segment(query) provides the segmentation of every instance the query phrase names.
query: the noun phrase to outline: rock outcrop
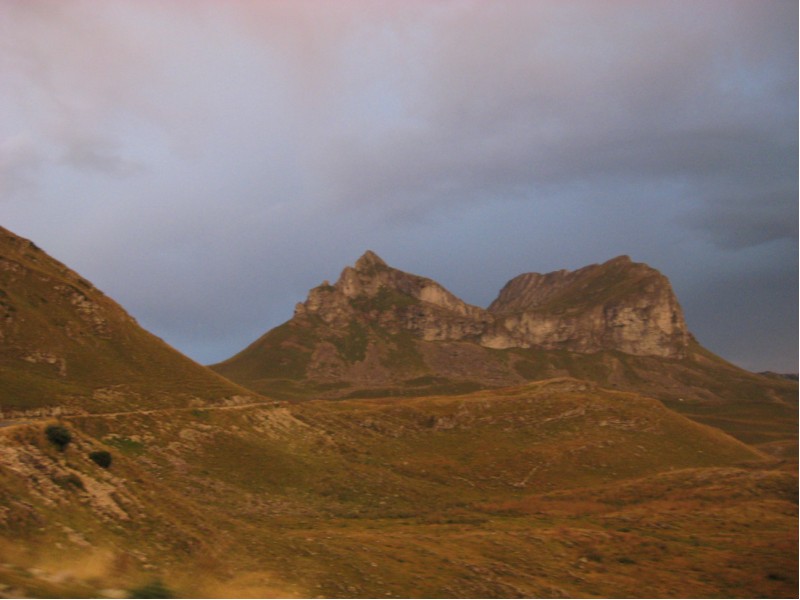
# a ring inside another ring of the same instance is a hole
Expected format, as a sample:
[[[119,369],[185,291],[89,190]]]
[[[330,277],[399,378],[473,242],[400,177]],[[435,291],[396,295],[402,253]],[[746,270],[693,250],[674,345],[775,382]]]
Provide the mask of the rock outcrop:
[[[390,267],[372,251],[367,251],[354,265],[343,270],[338,281],[333,286],[326,282],[310,291],[306,301],[296,306],[295,315],[316,315],[328,326],[344,328],[356,317],[365,316],[390,332],[410,331],[423,340],[432,341],[475,339],[484,332],[493,319],[484,309],[465,303],[433,280],[401,271]]]
[[[521,275],[509,281],[488,309],[495,317],[494,325],[480,338],[482,345],[493,348],[534,347],[589,353],[605,350],[616,350],[632,355],[680,358],[685,357],[690,338],[682,312],[668,279],[656,270],[642,263],[633,263],[628,256],[620,256],[601,265],[593,265],[574,271],[559,271],[547,274],[531,273]]]
[[[392,268],[369,250],[351,267],[346,267],[334,286],[326,282],[311,290],[306,301],[297,305],[296,315],[315,315],[330,327],[343,328],[360,316],[365,316],[392,333],[407,331],[425,341],[471,341],[493,349],[524,348],[560,349],[584,353],[614,350],[634,355],[679,358],[685,356],[690,337],[679,305],[667,278],[647,265],[633,262],[625,255],[599,265],[592,265],[576,271],[559,271],[547,274],[527,273],[510,280],[487,310],[463,302],[435,281]]]
[[[268,332],[238,354],[212,368],[228,378],[254,390],[283,399],[443,395],[567,376],[655,397],[681,410],[698,402],[752,402],[753,390],[775,401],[766,408],[796,427],[795,392],[794,384],[761,377],[731,365],[700,346],[687,329],[681,309],[667,278],[654,269],[624,256],[573,271],[522,274],[510,280],[487,309],[465,303],[435,281],[392,268],[372,252],[367,252],[333,284],[326,282],[310,291],[307,300],[297,305],[294,318]]]

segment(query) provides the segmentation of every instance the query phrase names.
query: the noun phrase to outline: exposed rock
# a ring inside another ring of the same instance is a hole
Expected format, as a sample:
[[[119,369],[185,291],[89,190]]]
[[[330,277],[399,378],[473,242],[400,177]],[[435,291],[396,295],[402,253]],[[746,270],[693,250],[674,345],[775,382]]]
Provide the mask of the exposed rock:
[[[405,330],[426,341],[475,341],[483,346],[496,349],[538,347],[588,353],[604,350],[616,350],[635,355],[677,357],[685,355],[689,336],[681,310],[667,279],[657,271],[641,263],[634,263],[626,256],[571,272],[564,270],[546,274],[530,273],[513,278],[487,310],[465,303],[433,280],[403,272],[391,267],[369,250],[351,267],[346,267],[335,285],[325,283],[311,290],[307,300],[297,306],[296,315],[316,315],[333,328],[344,328],[361,314],[394,333]]]
[[[59,376],[64,377],[67,375],[66,362],[64,358],[55,355],[51,353],[43,352],[35,350],[26,354],[21,357],[24,361],[34,364],[47,364],[56,367]]]
[[[748,386],[767,386],[766,396],[776,401],[793,392],[778,379],[768,379],[739,369],[700,346],[687,329],[682,312],[667,278],[656,270],[624,256],[573,271],[523,274],[510,280],[487,309],[468,304],[431,279],[394,269],[372,252],[367,252],[334,283],[325,282],[311,290],[305,302],[298,304],[293,319],[266,333],[232,358],[211,367],[219,373],[258,392],[282,399],[304,399],[326,397],[431,395],[460,393],[483,388],[497,388],[568,375],[612,388],[630,390],[675,403],[720,402],[729,397],[746,398]]]
[[[484,334],[480,343],[491,348],[536,347],[588,353],[604,350],[616,350],[635,355],[681,358],[685,355],[690,339],[681,309],[666,277],[645,264],[632,262],[627,256],[621,256],[601,265],[592,265],[576,271],[559,271],[547,274],[531,273],[521,275],[509,281],[488,309],[497,317],[494,327]]]
[[[335,327],[346,327],[357,314],[365,314],[393,333],[402,330],[411,331],[424,340],[454,340],[480,335],[491,318],[482,308],[466,304],[433,280],[404,272],[390,267],[372,251],[368,251],[351,267],[345,267],[335,285],[330,285],[326,282],[310,291],[308,299],[296,307],[296,314],[312,314],[318,316],[328,325]]]

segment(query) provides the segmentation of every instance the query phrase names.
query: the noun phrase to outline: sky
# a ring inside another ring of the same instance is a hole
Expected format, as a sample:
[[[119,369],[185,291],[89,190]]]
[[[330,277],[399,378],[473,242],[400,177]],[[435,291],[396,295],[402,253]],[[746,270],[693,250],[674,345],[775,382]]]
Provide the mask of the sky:
[[[792,0],[584,0],[347,0],[223,1],[205,0],[0,0],[0,224],[30,239],[123,305],[143,326],[202,364],[221,361],[292,316],[295,304],[324,279],[333,281],[368,248],[399,269],[433,278],[467,302],[486,307],[509,279],[521,273],[573,269],[626,254],[658,269],[671,280],[691,330],[704,346],[746,369],[798,372],[798,6]]]

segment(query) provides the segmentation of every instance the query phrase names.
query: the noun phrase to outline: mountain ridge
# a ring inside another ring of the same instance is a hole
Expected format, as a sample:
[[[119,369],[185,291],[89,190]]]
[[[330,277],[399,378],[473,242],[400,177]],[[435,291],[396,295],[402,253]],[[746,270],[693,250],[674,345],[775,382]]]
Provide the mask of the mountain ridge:
[[[21,238],[0,234],[0,407],[53,404],[83,411],[1,416],[0,446],[0,595],[23,597],[469,597],[721,596],[786,597],[797,584],[796,383],[748,374],[714,356],[689,337],[684,358],[627,354],[617,349],[584,354],[567,349],[484,347],[480,337],[498,321],[486,309],[466,305],[433,280],[392,269],[372,252],[344,270],[339,282],[316,287],[291,320],[261,337],[233,366],[252,373],[247,388],[279,390],[304,402],[246,402],[241,394],[253,394],[187,359],[137,325],[123,309],[89,283]],[[502,320],[555,301],[561,317],[585,310],[576,297],[542,294],[523,284],[526,291]],[[626,279],[598,277],[607,287],[586,286],[595,300],[627,289]],[[584,278],[563,280],[562,292]]]
[[[333,285],[327,281],[309,291],[306,301],[297,304],[293,318],[266,333],[231,358],[210,367],[226,377],[260,393],[287,400],[318,398],[394,397],[463,393],[480,389],[508,387],[549,378],[567,376],[594,382],[608,388],[632,391],[653,397],[702,423],[713,424],[748,442],[766,443],[792,437],[795,425],[796,383],[762,376],[736,367],[702,347],[690,333],[668,279],[655,269],[622,256],[574,271],[561,270],[546,274],[527,273],[510,280],[487,309],[467,304],[433,280],[391,267],[369,250],[351,267],[346,267]]]
[[[178,404],[216,402],[253,393],[191,360],[142,327],[118,304],[81,276],[47,254],[32,242],[0,227],[0,408],[7,413],[56,407],[63,411],[101,411],[145,406],[158,407],[166,402]]]
[[[345,267],[334,285],[326,281],[310,290],[306,300],[297,304],[292,319],[261,337],[240,353],[212,367],[236,379],[237,363],[244,360],[255,375],[258,349],[265,349],[274,336],[277,346],[306,356],[290,370],[314,379],[335,380],[323,364],[337,363],[341,372],[344,363],[361,363],[373,354],[372,366],[402,369],[404,361],[391,358],[399,352],[417,363],[430,361],[410,354],[426,354],[423,348],[411,348],[418,342],[452,343],[464,350],[465,344],[477,346],[485,356],[486,351],[526,349],[564,351],[587,356],[601,351],[617,351],[629,355],[652,356],[685,359],[693,341],[667,278],[654,269],[623,256],[574,271],[561,270],[546,274],[525,273],[510,280],[486,309],[466,303],[434,280],[391,267],[369,249],[351,266]],[[511,368],[500,384],[512,385],[530,379]],[[289,342],[293,332],[302,338]],[[441,363],[440,357],[430,356],[432,361]]]
[[[326,282],[310,291],[307,300],[296,305],[295,315],[314,314],[330,325],[343,326],[353,315],[353,301],[361,298],[374,299],[382,293],[384,288],[408,296],[393,329],[405,329],[428,341],[474,341],[483,346],[496,349],[538,347],[546,349],[564,349],[586,353],[604,350],[619,350],[629,354],[662,356],[679,358],[685,356],[690,337],[681,309],[666,277],[643,263],[634,263],[626,255],[574,271],[562,270],[544,274],[524,273],[510,280],[487,309],[468,304],[432,279],[404,272],[389,266],[369,249],[352,267],[346,267],[334,285]],[[415,301],[414,310],[408,310],[408,304]]]

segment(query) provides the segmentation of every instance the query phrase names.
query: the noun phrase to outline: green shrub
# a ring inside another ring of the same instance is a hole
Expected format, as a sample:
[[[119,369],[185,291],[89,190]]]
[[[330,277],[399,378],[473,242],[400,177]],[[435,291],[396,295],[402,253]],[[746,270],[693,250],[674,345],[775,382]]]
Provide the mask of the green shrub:
[[[50,425],[45,429],[45,433],[49,441],[63,451],[72,440],[72,435],[68,429],[60,425]]]
[[[89,458],[99,466],[106,469],[110,467],[112,462],[112,455],[107,451],[94,451],[89,454]]]

